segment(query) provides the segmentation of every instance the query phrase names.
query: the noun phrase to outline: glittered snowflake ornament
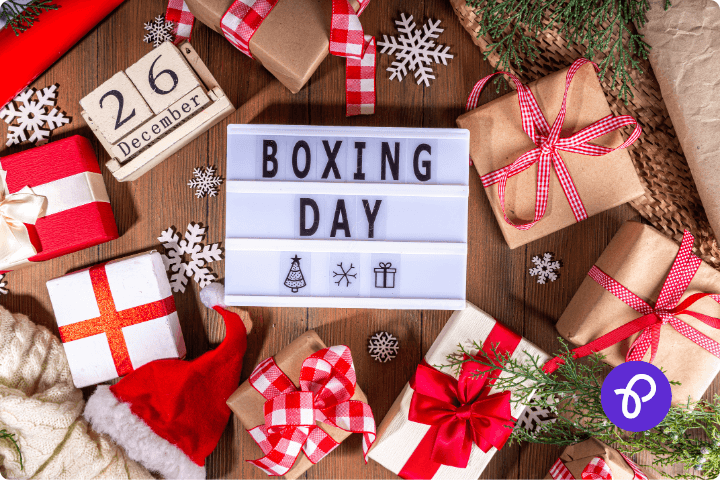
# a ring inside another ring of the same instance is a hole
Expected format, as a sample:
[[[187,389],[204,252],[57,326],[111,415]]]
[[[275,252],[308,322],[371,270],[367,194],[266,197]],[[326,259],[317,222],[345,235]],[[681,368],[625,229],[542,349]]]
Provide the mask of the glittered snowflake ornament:
[[[157,239],[163,243],[166,253],[162,256],[166,271],[171,271],[170,284],[174,292],[184,292],[189,279],[192,278],[201,288],[207,286],[216,279],[216,275],[207,268],[208,264],[222,259],[223,250],[219,244],[202,245],[202,241],[207,230],[199,224],[189,223],[183,240],[175,232],[174,226],[169,228]],[[189,255],[189,260],[185,260],[185,255]]]
[[[55,107],[57,85],[52,85],[41,90],[27,89],[19,94],[0,111],[0,116],[8,125],[8,134],[6,147],[26,141],[35,142],[35,146],[46,144],[51,131],[57,128],[61,125],[69,123],[70,119]],[[31,99],[35,95],[35,100]],[[48,107],[53,109],[48,111]]]
[[[146,43],[152,43],[154,48],[156,48],[166,41],[174,42],[173,30],[175,26],[174,22],[165,21],[165,16],[162,14],[156,17],[153,21],[144,23],[144,29],[149,32],[144,36],[143,41]]]
[[[222,183],[222,178],[218,176],[215,176],[215,167],[205,167],[204,172],[202,168],[194,168],[193,173],[194,178],[187,183],[189,187],[196,189],[195,194],[196,198],[202,198],[206,195],[209,197],[215,197],[218,193],[218,188]]]
[[[399,342],[396,337],[387,332],[380,332],[375,334],[370,338],[368,346],[368,352],[372,358],[379,362],[384,363],[395,358],[399,349]]]
[[[382,48],[381,53],[395,56],[395,60],[387,70],[391,73],[390,80],[397,78],[400,82],[408,74],[408,70],[413,71],[419,85],[422,81],[427,88],[431,79],[435,79],[432,68],[433,63],[447,65],[447,60],[454,57],[449,52],[449,46],[436,45],[434,41],[444,29],[439,28],[440,20],[434,22],[430,19],[421,30],[417,30],[412,16],[407,16],[401,12],[401,19],[396,21],[397,29],[400,33],[398,39],[383,34],[383,41],[378,41],[377,45]]]
[[[560,262],[552,260],[553,255],[550,253],[545,253],[542,258],[539,256],[534,256],[531,261],[536,265],[529,270],[530,276],[537,276],[537,284],[544,284],[548,281],[553,282],[559,277],[555,272],[561,267]]]

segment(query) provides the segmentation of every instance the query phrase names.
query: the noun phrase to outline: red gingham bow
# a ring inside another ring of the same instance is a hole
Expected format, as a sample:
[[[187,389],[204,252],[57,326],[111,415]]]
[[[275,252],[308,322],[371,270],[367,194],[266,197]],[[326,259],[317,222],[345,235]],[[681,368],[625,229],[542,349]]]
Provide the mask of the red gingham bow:
[[[654,308],[609,276],[596,266],[593,266],[588,275],[618,298],[643,315],[642,316],[606,334],[584,346],[572,350],[573,358],[580,358],[605,349],[641,331],[640,335],[631,345],[626,356],[626,361],[642,361],[649,348],[651,352],[650,363],[654,360],[659,343],[661,327],[668,324],[685,337],[720,359],[720,344],[708,337],[677,317],[682,314],[689,315],[716,329],[720,329],[720,319],[688,310],[694,303],[707,296],[720,303],[720,294],[698,293],[691,295],[680,303],[680,301],[701,263],[700,259],[691,253],[694,238],[690,232],[685,231],[679,251],[662,288]],[[554,357],[543,367],[548,374],[554,372],[564,361],[561,357]]]
[[[346,116],[374,113],[376,100],[375,89],[375,66],[376,50],[374,37],[364,35],[363,29],[358,17],[368,5],[371,0],[358,0],[360,7],[356,14],[348,0],[332,0],[332,11],[329,52],[334,55],[346,58]],[[227,40],[242,52],[252,58],[249,46],[250,40],[264,20],[268,16],[279,0],[235,0],[221,19],[220,26]],[[166,20],[176,23],[175,36],[175,45],[190,39],[194,17],[183,0],[169,0],[166,16]]]
[[[316,463],[338,446],[337,442],[315,423],[319,421],[350,432],[363,433],[363,449],[365,458],[375,438],[375,422],[370,406],[362,402],[351,399],[355,391],[356,377],[350,350],[347,346],[335,346],[318,351],[304,360],[300,377],[300,391],[279,368],[272,357],[259,364],[250,376],[250,384],[268,400],[264,405],[265,423],[248,431],[262,449],[265,457],[250,462],[272,476],[283,475],[289,471],[302,450],[312,463]]]
[[[587,219],[587,213],[567,168],[559,154],[560,150],[591,156],[601,156],[630,145],[640,136],[641,128],[632,116],[615,117],[610,115],[586,127],[569,137],[560,138],[565,117],[567,96],[574,75],[586,63],[592,64],[596,71],[599,71],[596,64],[584,58],[580,58],[573,63],[566,76],[565,91],[561,108],[551,128],[543,115],[531,90],[520,82],[518,78],[506,72],[497,72],[482,79],[475,85],[467,101],[466,109],[471,110],[477,106],[480,94],[486,84],[494,75],[503,74],[512,79],[517,89],[523,129],[537,147],[519,157],[511,164],[482,176],[481,180],[485,189],[498,183],[498,194],[505,220],[509,224],[520,230],[528,230],[544,216],[547,207],[550,178],[550,167],[553,167],[577,221]],[[531,167],[534,163],[538,163],[536,204],[534,219],[529,223],[515,224],[508,218],[505,208],[505,191],[508,178],[517,175]],[[588,142],[627,125],[635,125],[635,129],[628,140],[616,148],[611,148],[595,145]]]
[[[600,457],[594,457],[581,473],[581,480],[613,480],[613,475],[611,470],[605,461]],[[572,474],[562,461],[559,458],[551,468],[549,473],[554,480],[576,480]],[[634,472],[633,480],[648,480],[647,476],[645,475],[633,461],[623,454],[618,452]]]

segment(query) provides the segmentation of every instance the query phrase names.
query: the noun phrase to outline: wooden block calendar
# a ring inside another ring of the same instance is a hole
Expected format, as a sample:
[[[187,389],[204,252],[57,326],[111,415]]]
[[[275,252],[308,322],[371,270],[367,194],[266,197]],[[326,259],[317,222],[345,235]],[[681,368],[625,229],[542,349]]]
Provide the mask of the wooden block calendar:
[[[178,47],[169,42],[165,42],[124,71],[119,72],[81,100],[82,115],[111,157],[106,166],[120,182],[131,181],[138,178],[234,111],[234,107],[191,45],[186,41]]]
[[[231,305],[399,309],[463,309],[465,302],[469,178],[467,168],[469,132],[461,129],[431,129],[247,125],[228,126],[226,200],[226,304]]]

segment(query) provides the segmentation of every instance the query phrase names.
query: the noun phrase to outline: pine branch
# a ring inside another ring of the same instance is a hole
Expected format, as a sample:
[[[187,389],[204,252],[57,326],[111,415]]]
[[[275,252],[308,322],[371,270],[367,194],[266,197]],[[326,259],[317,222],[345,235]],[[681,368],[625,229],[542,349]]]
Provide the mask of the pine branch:
[[[488,36],[491,40],[484,54],[485,59],[494,52],[498,57],[497,70],[513,69],[522,73],[524,61],[533,62],[541,52],[536,44],[536,37],[553,27],[568,41],[568,45],[585,45],[585,57],[597,62],[603,76],[611,71],[611,88],[618,88],[620,97],[627,103],[633,96],[632,88],[635,84],[632,75],[633,70],[643,74],[640,61],[646,59],[650,48],[641,35],[636,33],[632,24],[643,25],[647,22],[646,14],[650,7],[647,0],[466,0],[467,5],[474,9],[480,28],[477,36]],[[670,0],[666,0],[665,8],[670,8]]]
[[[18,453],[21,470],[24,470],[22,455],[18,444],[14,434],[8,432],[3,428],[0,432],[0,440],[6,439],[12,442],[15,448]]]
[[[60,7],[52,3],[53,0],[33,0],[27,4],[21,4],[14,0],[8,0],[0,6],[0,18],[4,17],[6,21],[6,25],[11,27],[16,36],[30,28],[38,18],[42,11],[56,10]]]
[[[673,406],[664,420],[652,430],[636,433],[623,430],[615,426],[605,415],[601,402],[601,385],[610,367],[604,364],[600,355],[594,355],[582,360],[573,359],[567,344],[560,338],[561,348],[559,355],[566,360],[553,375],[544,373],[539,357],[523,361],[512,359],[511,354],[498,352],[496,344],[491,347],[491,354],[486,357],[474,358],[469,351],[482,349],[482,344],[474,342],[471,349],[459,344],[458,352],[447,357],[447,364],[434,367],[440,369],[448,368],[458,373],[465,362],[474,362],[504,374],[495,381],[494,386],[500,390],[513,390],[512,401],[514,405],[532,403],[541,408],[550,408],[556,416],[555,421],[541,424],[533,433],[518,425],[514,429],[509,442],[529,442],[566,446],[594,437],[629,455],[645,451],[653,454],[654,464],[643,466],[658,471],[663,477],[678,478],[717,478],[720,474],[720,396],[716,396],[713,402],[699,401]],[[681,464],[687,472],[693,468],[703,476],[685,473],[669,477],[661,468]]]

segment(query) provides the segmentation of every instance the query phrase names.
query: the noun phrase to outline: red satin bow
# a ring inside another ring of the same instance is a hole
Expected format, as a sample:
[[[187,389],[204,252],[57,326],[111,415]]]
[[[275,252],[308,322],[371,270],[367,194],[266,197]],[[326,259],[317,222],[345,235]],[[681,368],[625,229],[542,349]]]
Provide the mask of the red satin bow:
[[[410,384],[414,391],[409,410],[408,418],[412,421],[433,426],[427,435],[432,438],[431,461],[441,464],[461,468],[467,468],[473,442],[484,452],[488,452],[492,446],[500,450],[511,434],[515,420],[512,416],[510,402],[511,393],[507,391],[490,395],[491,381],[490,368],[474,362],[467,362],[463,364],[459,380],[438,371],[423,362],[418,367]]]
[[[662,288],[655,306],[653,307],[603,272],[597,266],[593,266],[588,275],[618,298],[643,315],[585,345],[571,351],[573,358],[579,358],[601,351],[626,339],[638,332],[642,332],[628,350],[625,361],[642,361],[649,348],[651,352],[650,363],[655,359],[660,339],[662,325],[670,325],[678,332],[720,359],[720,344],[689,325],[676,316],[682,314],[689,315],[716,329],[720,329],[720,319],[712,317],[689,310],[694,303],[707,296],[720,303],[720,294],[698,293],[691,295],[680,303],[680,299],[687,289],[701,263],[700,259],[691,253],[694,238],[691,233],[685,230],[680,249]],[[553,372],[565,362],[562,357],[555,357],[546,363],[543,368],[548,374]]]
[[[466,109],[471,110],[477,106],[480,93],[493,75],[503,74],[512,79],[517,89],[523,129],[537,147],[519,157],[511,164],[482,176],[481,180],[485,189],[498,183],[498,194],[505,220],[509,224],[520,230],[528,230],[544,216],[548,201],[551,165],[553,167],[575,217],[578,222],[587,218],[587,213],[568,170],[558,151],[563,151],[592,156],[601,156],[630,145],[641,135],[641,128],[632,116],[608,116],[566,138],[560,138],[565,117],[567,94],[574,75],[584,64],[591,63],[598,72],[598,66],[584,57],[575,61],[568,70],[562,106],[551,128],[543,115],[531,90],[520,82],[518,78],[506,72],[497,72],[482,79],[475,85],[468,99]],[[534,163],[538,163],[535,215],[531,222],[516,225],[508,218],[505,208],[505,191],[508,178],[517,175],[531,167]],[[588,142],[627,125],[635,125],[635,129],[627,141],[615,148],[593,145]]]

